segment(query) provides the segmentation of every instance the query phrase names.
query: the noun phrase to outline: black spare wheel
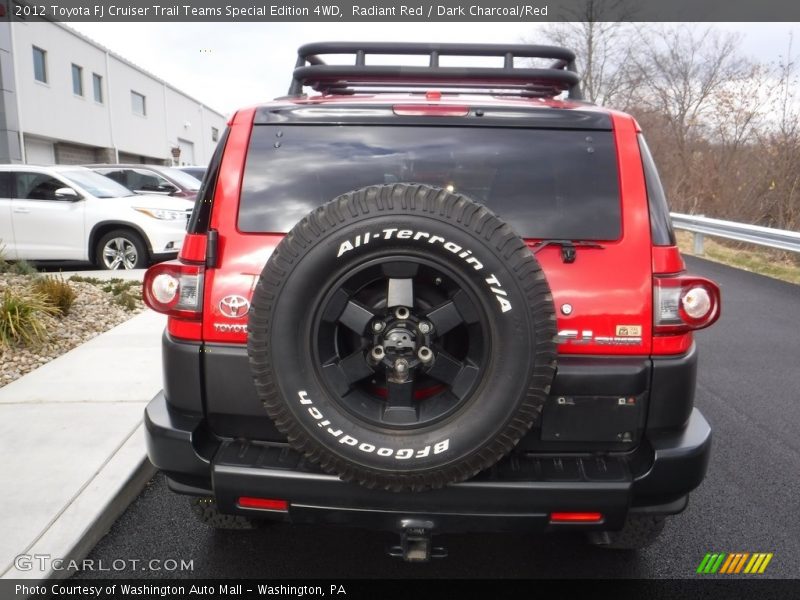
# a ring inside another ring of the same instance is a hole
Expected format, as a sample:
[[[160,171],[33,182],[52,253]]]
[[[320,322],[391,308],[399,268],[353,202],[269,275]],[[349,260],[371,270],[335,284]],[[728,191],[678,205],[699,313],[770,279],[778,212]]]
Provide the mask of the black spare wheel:
[[[396,184],[368,187],[342,195],[307,215],[280,242],[261,273],[249,318],[248,352],[257,390],[269,414],[293,447],[327,471],[369,487],[399,491],[429,489],[468,479],[506,455],[539,418],[555,369],[555,317],[551,293],[541,267],[521,238],[487,208],[459,194],[424,185]]]

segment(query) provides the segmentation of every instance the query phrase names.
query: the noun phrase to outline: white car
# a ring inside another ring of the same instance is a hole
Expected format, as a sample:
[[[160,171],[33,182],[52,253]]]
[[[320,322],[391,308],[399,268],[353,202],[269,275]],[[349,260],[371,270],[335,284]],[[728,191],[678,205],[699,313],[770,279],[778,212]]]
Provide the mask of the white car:
[[[83,167],[73,166],[44,167],[25,165],[0,165],[0,245],[7,260],[58,261],[88,261],[103,269],[124,269],[145,268],[151,261],[175,258],[181,247],[191,208],[187,208],[186,200],[160,195],[137,195],[110,179]]]

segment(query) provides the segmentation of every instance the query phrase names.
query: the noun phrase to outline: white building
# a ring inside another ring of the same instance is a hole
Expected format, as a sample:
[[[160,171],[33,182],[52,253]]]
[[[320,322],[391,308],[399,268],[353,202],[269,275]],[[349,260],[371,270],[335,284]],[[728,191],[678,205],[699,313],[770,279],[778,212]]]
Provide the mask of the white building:
[[[151,74],[79,33],[59,23],[37,21],[0,23],[0,163],[59,164],[81,164],[103,162],[144,162],[164,164],[207,164],[226,123],[224,116]],[[178,147],[181,155],[174,159]]]

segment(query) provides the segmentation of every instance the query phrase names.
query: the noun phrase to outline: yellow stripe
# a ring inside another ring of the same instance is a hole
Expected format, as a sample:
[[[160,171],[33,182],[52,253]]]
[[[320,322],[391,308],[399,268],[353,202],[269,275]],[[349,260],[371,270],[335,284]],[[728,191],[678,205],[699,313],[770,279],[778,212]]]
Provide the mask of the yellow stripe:
[[[773,553],[767,553],[765,559],[761,565],[759,570],[758,573],[764,573],[765,570],[767,566],[771,560],[773,556]]]
[[[752,557],[745,570],[744,573],[751,573],[754,565],[758,559],[759,555],[758,553],[752,555]]]
[[[750,573],[757,573],[760,566],[764,559],[766,555],[762,553],[760,553],[756,555],[758,557],[756,561],[753,565],[750,571]]]
[[[727,573],[728,568],[731,563],[732,563],[734,558],[737,555],[731,554],[729,554],[727,558],[719,572],[722,573]]]
[[[731,571],[738,574],[742,569],[742,568],[750,555],[749,553],[743,553],[741,559],[736,567],[735,571],[733,570]]]

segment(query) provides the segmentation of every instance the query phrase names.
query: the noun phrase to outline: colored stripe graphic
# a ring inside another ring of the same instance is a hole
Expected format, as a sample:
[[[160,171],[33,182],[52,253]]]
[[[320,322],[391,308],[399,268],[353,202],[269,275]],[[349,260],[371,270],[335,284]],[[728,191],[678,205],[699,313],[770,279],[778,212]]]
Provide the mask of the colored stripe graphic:
[[[742,569],[745,564],[745,563],[750,555],[749,553],[744,553],[741,559],[736,566],[735,571],[731,570],[732,574],[734,572],[738,574]]]
[[[716,574],[726,556],[726,553],[720,553],[715,561],[709,565],[706,572],[712,574]]]
[[[739,574],[743,572],[745,574],[763,574],[773,557],[773,553],[753,553],[739,552],[737,553],[706,553],[696,570],[697,574]]]
[[[711,553],[706,553],[700,564],[697,569],[696,573],[704,573],[706,567],[709,562],[711,557]]]
[[[747,574],[755,572],[754,569],[757,569],[757,564],[763,561],[762,554],[758,553],[754,553],[750,561],[744,571]]]
[[[728,573],[730,568],[735,564],[737,560],[739,555],[735,554],[729,554],[727,559],[724,563],[721,568],[720,573]]]
[[[771,560],[773,556],[773,553],[767,553],[764,560],[761,565],[758,571],[759,574],[764,573],[765,570],[767,566]]]

